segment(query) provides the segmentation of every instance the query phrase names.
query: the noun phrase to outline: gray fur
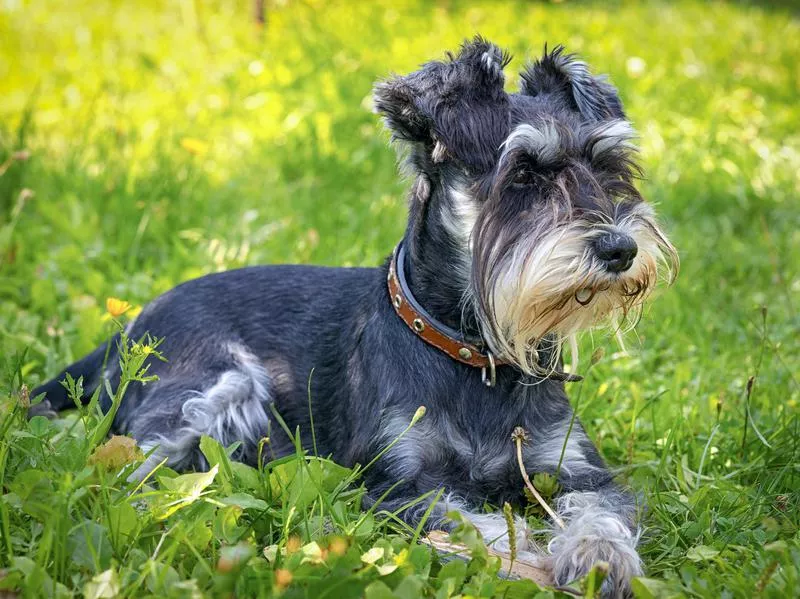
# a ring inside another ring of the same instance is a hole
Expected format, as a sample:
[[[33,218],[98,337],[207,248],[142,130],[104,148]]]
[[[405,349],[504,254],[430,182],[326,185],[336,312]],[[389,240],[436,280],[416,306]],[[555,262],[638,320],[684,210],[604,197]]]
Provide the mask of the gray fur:
[[[134,420],[129,427],[135,436],[143,438],[147,447],[158,447],[156,456],[167,459],[167,464],[172,467],[185,467],[191,465],[205,465],[198,451],[200,436],[207,435],[217,440],[226,447],[236,442],[241,443],[238,456],[252,459],[256,455],[258,442],[269,431],[268,405],[271,400],[270,391],[271,381],[266,369],[247,349],[239,344],[229,344],[226,350],[234,362],[234,367],[224,372],[207,388],[186,391],[182,398],[180,427],[173,432],[148,434],[153,430],[153,414],[142,414],[143,418]],[[161,391],[157,386],[152,389],[160,395]]]

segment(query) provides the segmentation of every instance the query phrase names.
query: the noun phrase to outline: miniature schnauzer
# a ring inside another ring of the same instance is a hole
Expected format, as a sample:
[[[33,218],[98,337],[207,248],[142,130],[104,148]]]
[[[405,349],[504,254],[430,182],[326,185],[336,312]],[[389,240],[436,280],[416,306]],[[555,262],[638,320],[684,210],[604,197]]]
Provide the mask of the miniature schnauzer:
[[[139,471],[148,474],[161,460],[178,469],[207,467],[197,446],[201,435],[210,435],[226,446],[240,441],[237,458],[254,464],[260,438],[269,435],[276,454],[293,452],[292,444],[271,416],[273,408],[309,444],[314,416],[318,451],[348,466],[369,461],[404,431],[420,405],[428,411],[366,474],[366,484],[373,499],[390,490],[381,506],[394,511],[429,491],[443,490],[445,499],[433,506],[426,528],[447,527],[446,512],[460,510],[495,547],[508,549],[507,527],[501,513],[484,514],[481,505],[524,504],[523,484],[510,435],[517,426],[528,432],[523,459],[527,471],[555,473],[561,490],[555,510],[566,527],[555,529],[547,551],[537,551],[522,518],[516,524],[519,558],[547,567],[557,585],[584,575],[598,560],[610,564],[604,594],[617,597],[629,593],[631,577],[641,574],[635,500],[617,485],[578,421],[574,422],[564,383],[579,377],[562,372],[561,346],[578,332],[602,323],[632,321],[659,278],[677,270],[677,255],[636,188],[634,134],[614,87],[558,47],[524,69],[518,94],[504,91],[504,70],[511,58],[496,46],[478,37],[444,60],[428,62],[415,72],[383,81],[374,88],[375,106],[401,150],[405,169],[413,179],[406,233],[391,257],[379,268],[329,268],[309,266],[262,266],[214,274],[182,284],[151,302],[128,328],[130,339],[150,335],[164,339],[160,349],[167,361],[152,360],[149,372],[159,380],[130,387],[113,423],[116,433],[133,435],[143,449],[155,451]],[[84,377],[86,397],[106,379],[114,388],[120,379],[117,336],[36,390],[47,395],[38,411],[65,409],[70,403],[60,382],[66,374]],[[419,522],[430,501],[403,512],[408,522]],[[110,398],[102,394],[100,403],[108,410]]]

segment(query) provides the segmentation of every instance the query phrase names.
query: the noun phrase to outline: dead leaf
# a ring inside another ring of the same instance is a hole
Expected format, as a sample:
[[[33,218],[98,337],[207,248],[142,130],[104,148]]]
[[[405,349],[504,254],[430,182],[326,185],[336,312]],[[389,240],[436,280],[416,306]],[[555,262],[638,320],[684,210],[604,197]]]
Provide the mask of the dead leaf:
[[[143,459],[144,455],[137,445],[135,440],[131,437],[114,435],[107,442],[97,447],[88,460],[88,464],[97,464],[102,466],[108,470],[115,470],[120,468],[135,461]]]

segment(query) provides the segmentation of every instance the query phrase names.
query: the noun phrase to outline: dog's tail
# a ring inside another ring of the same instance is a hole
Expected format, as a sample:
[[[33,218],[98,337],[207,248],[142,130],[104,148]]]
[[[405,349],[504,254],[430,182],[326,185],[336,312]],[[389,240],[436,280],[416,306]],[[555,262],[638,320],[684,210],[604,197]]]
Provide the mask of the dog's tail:
[[[111,362],[116,359],[120,335],[116,334],[98,347],[89,354],[66,368],[57,376],[33,390],[30,398],[35,398],[44,392],[45,396],[41,403],[33,407],[29,415],[51,411],[57,412],[75,406],[66,389],[62,383],[68,374],[75,380],[83,376],[83,393],[80,399],[83,404],[87,403],[101,381],[102,370],[106,362]]]

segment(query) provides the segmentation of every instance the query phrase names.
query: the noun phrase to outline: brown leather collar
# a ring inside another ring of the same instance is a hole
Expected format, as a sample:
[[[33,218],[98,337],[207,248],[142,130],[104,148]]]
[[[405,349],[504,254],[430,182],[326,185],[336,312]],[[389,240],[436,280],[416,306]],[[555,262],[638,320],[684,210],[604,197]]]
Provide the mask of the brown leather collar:
[[[395,249],[390,263],[388,277],[388,287],[391,300],[396,312],[415,334],[453,359],[470,366],[482,369],[482,380],[488,386],[495,386],[495,367],[507,363],[496,358],[488,351],[483,351],[475,345],[466,341],[460,333],[438,321],[433,317],[416,301],[405,280],[404,259],[405,253],[401,242]]]
[[[474,344],[466,341],[461,333],[436,320],[415,299],[406,282],[404,265],[405,249],[401,242],[394,250],[388,271],[388,288],[391,300],[397,314],[417,336],[446,354],[453,359],[470,366],[482,369],[482,380],[487,386],[494,387],[496,378],[495,367],[508,363],[493,356],[491,352],[482,350]],[[570,382],[582,380],[582,377],[553,370],[545,378]]]

